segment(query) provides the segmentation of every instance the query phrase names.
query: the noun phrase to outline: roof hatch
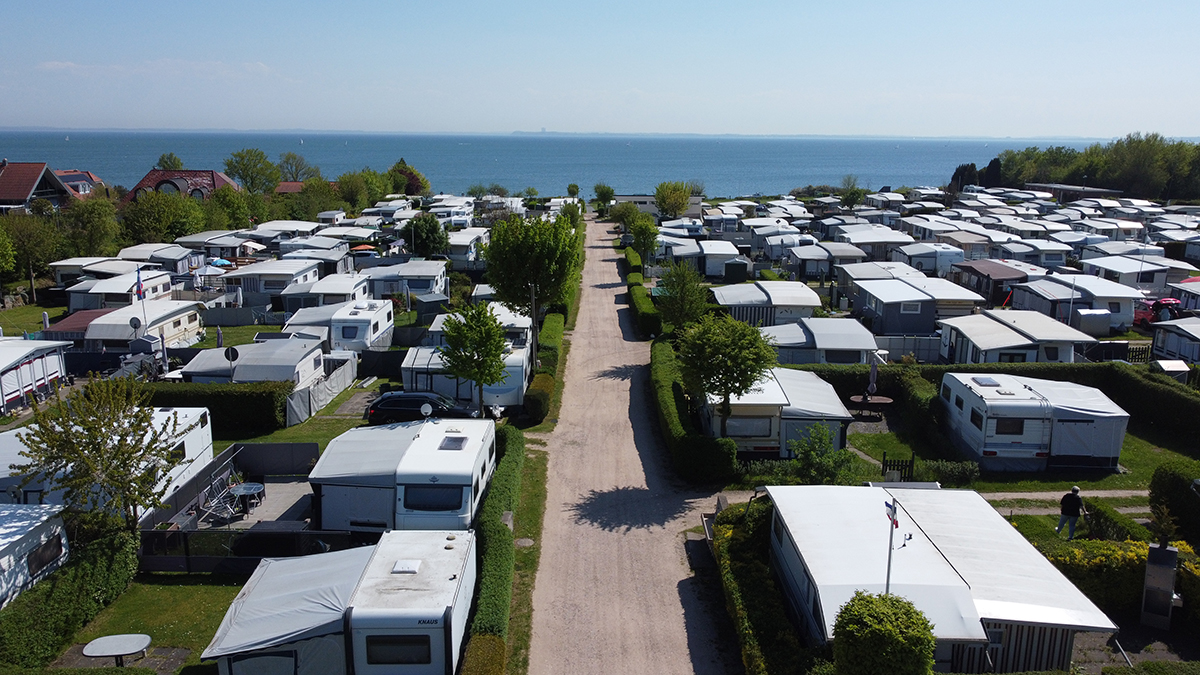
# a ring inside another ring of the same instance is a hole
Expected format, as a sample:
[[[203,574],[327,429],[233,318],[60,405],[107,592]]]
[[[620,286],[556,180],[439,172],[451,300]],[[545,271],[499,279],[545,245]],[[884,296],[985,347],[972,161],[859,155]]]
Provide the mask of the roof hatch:
[[[972,381],[981,386],[986,387],[999,387],[1000,383],[991,377],[982,376],[980,377],[972,377]]]
[[[400,559],[395,562],[392,571],[393,574],[417,574],[421,564],[421,560],[417,559]]]
[[[442,440],[438,449],[441,450],[459,451],[464,449],[467,440],[467,436],[445,436]]]

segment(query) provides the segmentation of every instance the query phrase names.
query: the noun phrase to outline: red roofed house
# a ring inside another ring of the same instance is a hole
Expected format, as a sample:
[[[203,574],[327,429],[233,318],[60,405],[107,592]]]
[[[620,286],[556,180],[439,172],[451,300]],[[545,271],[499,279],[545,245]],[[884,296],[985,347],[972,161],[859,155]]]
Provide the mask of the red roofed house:
[[[149,192],[172,193],[187,195],[199,200],[204,200],[216,190],[225,185],[230,185],[236,190],[242,189],[238,184],[222,172],[211,170],[172,170],[152,169],[123,197],[122,202],[135,201],[142,194]]]
[[[289,194],[298,193],[303,189],[304,183],[303,181],[281,181],[277,186],[275,190],[275,194]]]
[[[27,209],[34,199],[46,199],[57,207],[61,207],[78,196],[69,188],[48,168],[46,163],[20,162],[10,162],[6,159],[0,161],[0,212],[18,209]]]
[[[97,185],[103,186],[103,181],[94,174],[88,171],[72,170],[54,170],[54,173],[65,186],[71,189],[79,196],[85,196],[91,194]]]

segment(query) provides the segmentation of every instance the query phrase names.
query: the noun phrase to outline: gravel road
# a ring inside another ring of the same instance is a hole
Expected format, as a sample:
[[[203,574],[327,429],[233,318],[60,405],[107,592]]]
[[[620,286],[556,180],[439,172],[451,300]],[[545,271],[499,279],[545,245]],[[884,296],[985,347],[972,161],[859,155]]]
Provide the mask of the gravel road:
[[[571,341],[562,408],[556,429],[548,438],[549,465],[548,494],[539,571],[533,597],[534,610],[529,673],[533,675],[647,673],[691,673],[720,674],[741,672],[740,659],[723,609],[719,586],[711,574],[693,574],[688,558],[703,564],[703,543],[687,542],[683,531],[699,524],[699,512],[713,507],[714,495],[692,491],[674,480],[657,432],[657,417],[647,394],[649,343],[637,340],[613,249],[603,224],[589,222],[580,314]]]

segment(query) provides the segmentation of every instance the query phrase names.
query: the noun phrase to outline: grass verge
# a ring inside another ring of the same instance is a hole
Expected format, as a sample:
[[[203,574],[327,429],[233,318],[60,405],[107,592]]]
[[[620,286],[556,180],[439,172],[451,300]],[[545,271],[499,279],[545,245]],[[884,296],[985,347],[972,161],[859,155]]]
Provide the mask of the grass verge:
[[[322,452],[331,439],[350,429],[365,424],[360,418],[314,417],[300,424],[264,435],[233,440],[214,441],[214,453],[220,453],[234,443],[274,443],[317,442]]]
[[[510,616],[508,644],[508,674],[513,675],[524,675],[528,670],[532,623],[532,596],[541,553],[540,545],[545,511],[548,452],[527,446],[518,508],[514,515],[515,531],[514,536],[519,539],[526,538],[534,542],[532,546],[515,549],[515,566],[513,595]]]
[[[252,343],[255,334],[262,332],[278,332],[282,331],[282,326],[268,325],[249,325],[247,326],[236,326],[220,327],[222,336],[223,347],[228,347]],[[217,348],[217,326],[209,326],[205,328],[206,338],[192,346],[195,348]]]
[[[67,315],[67,307],[45,307],[35,304],[22,306],[0,311],[0,326],[3,330],[5,336],[20,336],[27,332],[36,332],[43,329],[42,318],[42,313],[46,312],[52,325]]]

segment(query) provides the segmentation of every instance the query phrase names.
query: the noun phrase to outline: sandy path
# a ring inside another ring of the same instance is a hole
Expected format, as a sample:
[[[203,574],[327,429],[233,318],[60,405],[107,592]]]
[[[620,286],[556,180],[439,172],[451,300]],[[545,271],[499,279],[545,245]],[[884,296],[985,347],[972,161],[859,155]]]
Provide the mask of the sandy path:
[[[714,601],[713,582],[692,577],[682,531],[699,524],[698,511],[712,507],[712,494],[689,491],[673,479],[657,434],[655,412],[647,395],[649,343],[637,341],[616,263],[617,256],[602,225],[590,221],[580,314],[572,337],[562,406],[557,427],[548,440],[549,462],[548,495],[540,566],[533,598],[534,613],[529,673],[535,675],[645,673],[723,673],[740,658],[718,634],[721,606]]]

